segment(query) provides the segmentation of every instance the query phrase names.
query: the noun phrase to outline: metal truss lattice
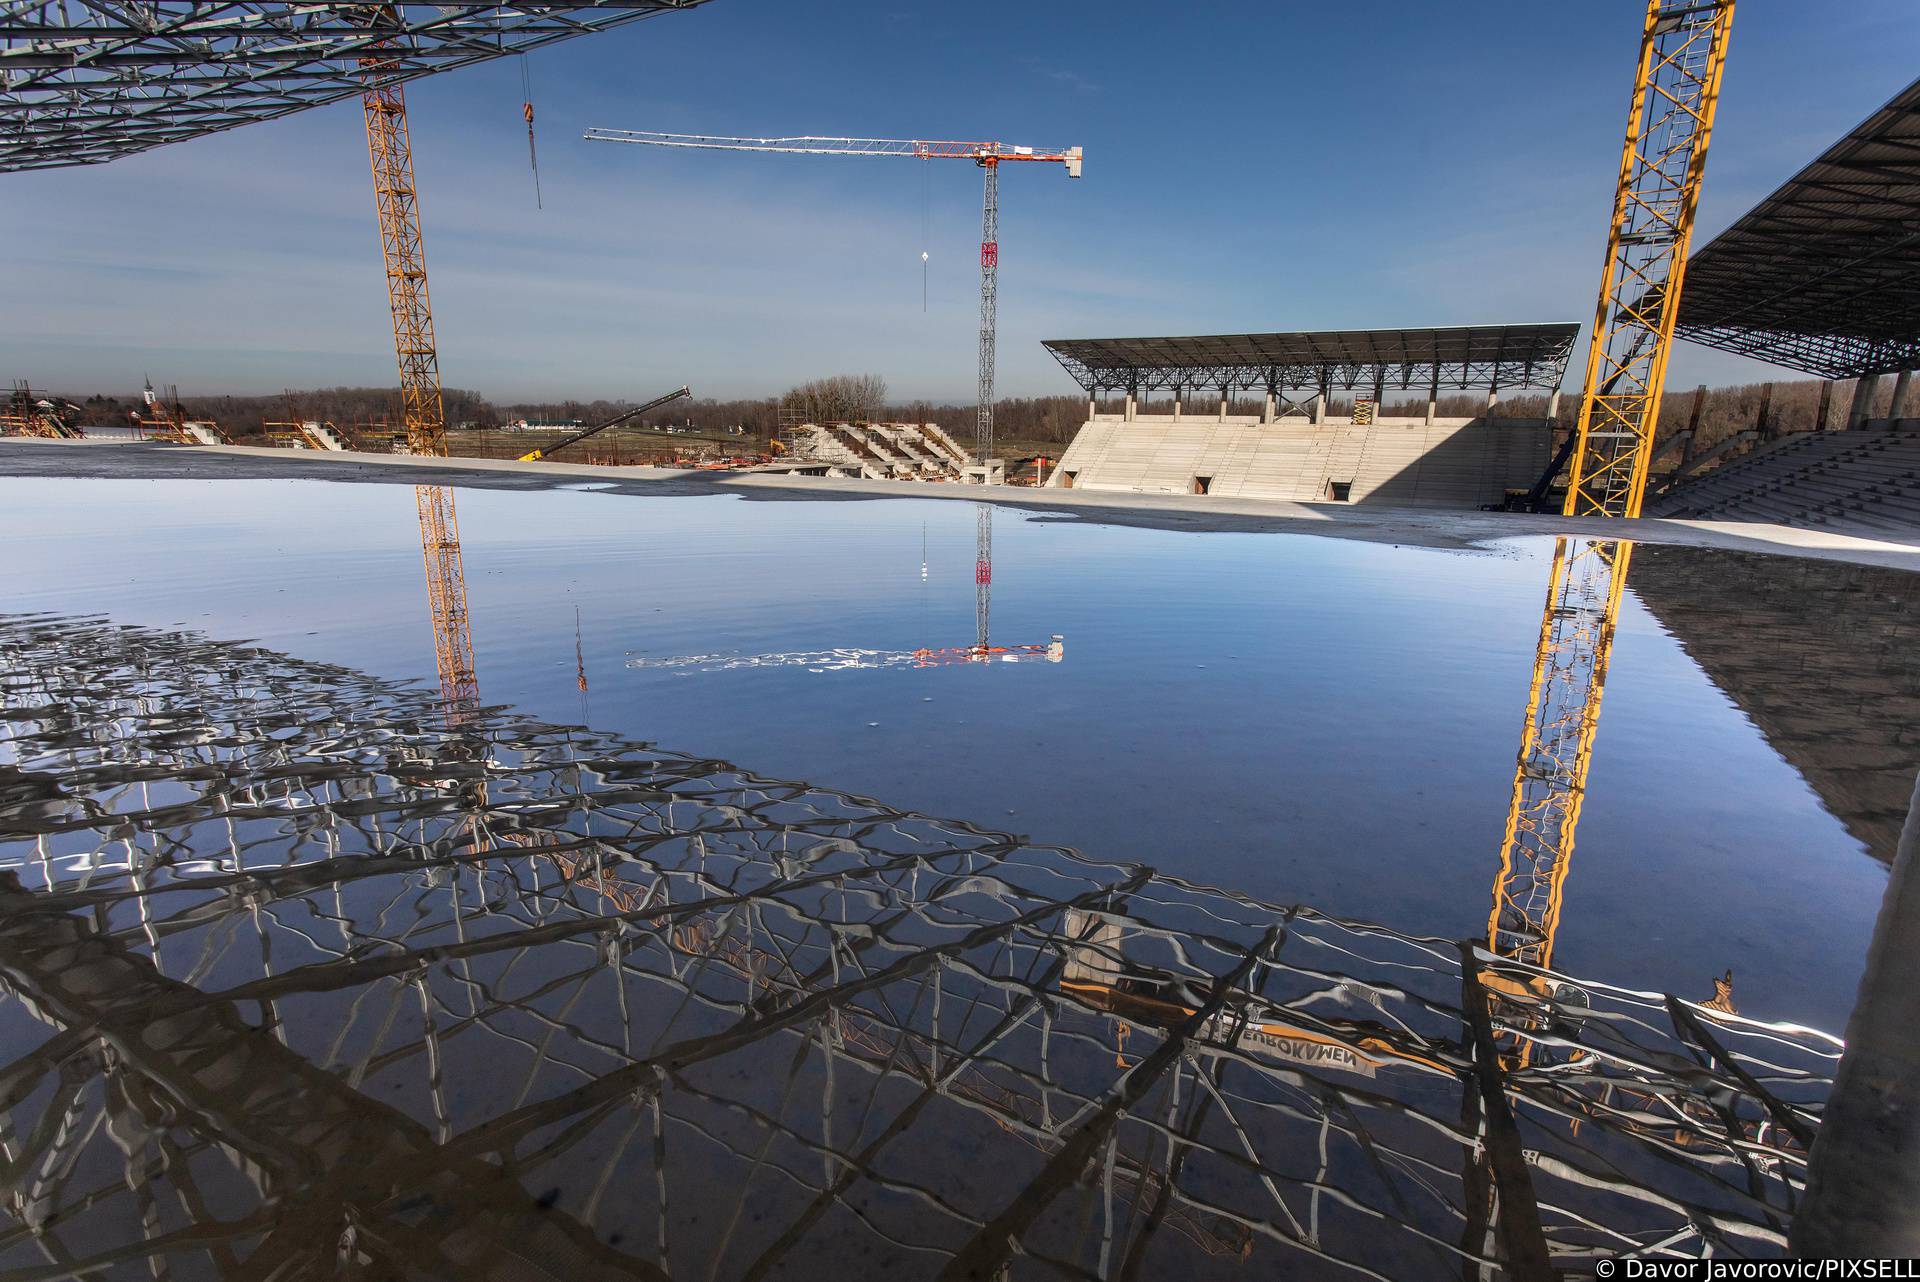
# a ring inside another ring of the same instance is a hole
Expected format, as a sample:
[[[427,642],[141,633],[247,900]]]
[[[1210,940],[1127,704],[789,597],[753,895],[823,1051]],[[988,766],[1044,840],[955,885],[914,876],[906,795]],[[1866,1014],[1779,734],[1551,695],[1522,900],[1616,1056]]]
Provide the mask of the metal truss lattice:
[[[1828,378],[1853,378],[1920,368],[1920,81],[1913,83],[1694,255],[1688,265],[1677,334],[1689,340]]]
[[[1529,386],[1558,387],[1579,327],[1575,322],[1438,328],[1136,338],[1049,340],[1043,344],[1088,394],[1186,388],[1387,390],[1498,389]]]
[[[105,162],[181,140],[278,117],[380,88],[704,3],[700,0],[634,0],[516,5],[223,3],[181,1],[40,3],[0,0],[0,172]]]
[[[0,1046],[0,1269],[10,1276],[342,1274],[483,1277],[813,1276],[849,1260],[870,1276],[1494,1276],[1520,1258],[1581,1272],[1601,1253],[1736,1256],[1780,1251],[1839,1046],[1825,1035],[1496,958],[1483,948],[1257,900],[721,762],[482,708],[449,725],[435,697],[353,672],[185,634],[39,616],[0,618]]]
[[[1643,501],[1690,240],[1724,67],[1734,7],[1731,0],[1683,4],[1673,0],[1648,0],[1600,291],[1594,319],[1564,507],[1569,516],[1638,517]]]
[[[1488,937],[1498,955],[1549,967],[1583,801],[1608,666],[1633,545],[1630,541],[1575,540],[1562,536],[1556,545],[1533,671],[1527,720],[1523,728]]]

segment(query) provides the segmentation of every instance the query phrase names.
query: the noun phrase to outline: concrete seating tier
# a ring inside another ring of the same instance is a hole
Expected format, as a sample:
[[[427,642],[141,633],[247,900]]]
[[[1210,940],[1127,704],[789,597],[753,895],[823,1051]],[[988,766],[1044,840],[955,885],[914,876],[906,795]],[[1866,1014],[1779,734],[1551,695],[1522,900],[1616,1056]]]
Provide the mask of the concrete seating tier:
[[[1499,505],[1510,490],[1531,488],[1551,459],[1551,427],[1545,420],[1488,418],[1438,420],[1380,419],[1368,425],[1336,420],[1316,424],[1297,418],[1266,424],[1250,418],[1175,419],[1169,416],[1098,418],[1084,423],[1047,484],[1058,487],[1157,493],[1190,493],[1311,502],[1331,501],[1465,508]]]
[[[1648,506],[1648,515],[1760,521],[1862,534],[1920,534],[1920,431],[1905,419],[1901,424],[1870,424],[1857,430],[1800,433],[1769,445],[1678,486]]]

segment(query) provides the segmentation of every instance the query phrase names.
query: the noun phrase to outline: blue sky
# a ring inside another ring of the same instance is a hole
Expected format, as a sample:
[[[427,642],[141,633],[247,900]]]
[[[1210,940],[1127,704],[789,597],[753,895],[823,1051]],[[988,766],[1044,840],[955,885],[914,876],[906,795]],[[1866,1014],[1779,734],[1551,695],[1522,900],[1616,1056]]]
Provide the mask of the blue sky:
[[[972,400],[980,175],[963,163],[672,153],[581,141],[588,125],[719,133],[981,138],[1087,148],[1086,178],[1074,183],[1052,167],[1009,170],[1002,179],[1000,391],[1014,396],[1073,390],[1038,342],[1051,337],[1588,319],[1594,302],[1642,7],[1633,0],[1460,0],[1327,6],[1285,2],[883,4],[718,0],[699,8],[532,54],[545,209],[535,210],[527,166],[519,64],[511,59],[415,83],[409,97],[444,381],[501,399],[646,395],[687,381],[702,396],[769,395],[826,372],[879,372],[899,399]],[[192,395],[395,382],[359,105],[345,103],[93,168],[0,176],[0,222],[14,303],[0,320],[1,375],[72,391],[135,389],[147,373]],[[1904,85],[1920,66],[1920,14],[1912,0],[1741,0],[1708,172],[1700,233],[1709,237]],[[1767,377],[1766,367],[1681,345],[1671,385]],[[920,253],[930,253],[929,308],[922,312]]]

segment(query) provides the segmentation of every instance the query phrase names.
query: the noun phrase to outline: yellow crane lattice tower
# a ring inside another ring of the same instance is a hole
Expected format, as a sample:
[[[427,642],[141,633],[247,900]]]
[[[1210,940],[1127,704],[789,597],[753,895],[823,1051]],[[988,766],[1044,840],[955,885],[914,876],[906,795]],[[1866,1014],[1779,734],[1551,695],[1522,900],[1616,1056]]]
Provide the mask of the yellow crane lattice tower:
[[[444,457],[447,453],[443,405],[406,108],[402,87],[396,83],[371,87],[363,95],[366,130],[391,309],[395,350],[401,382],[403,424],[408,448],[413,454]],[[452,490],[445,486],[415,486],[424,564],[435,641],[437,670],[445,700],[453,710],[471,708],[479,702],[457,518]]]
[[[401,380],[403,422],[409,449],[416,454],[442,456],[446,454],[444,415],[424,256],[424,248],[404,94],[398,83],[367,89],[363,101],[373,181],[389,292],[395,349]]]
[[[1579,415],[1565,514],[1627,517],[1640,514],[1667,364],[1734,9],[1733,0],[1649,0]],[[1596,728],[1632,551],[1628,540],[1581,540],[1563,536],[1556,542],[1488,926],[1488,950],[1498,957],[1545,969],[1550,965],[1587,784]],[[1523,1064],[1531,1053],[1529,1042],[1504,1053]]]
[[[1733,0],[1686,4],[1677,0],[1649,0],[1588,360],[1564,510],[1567,515],[1638,516],[1647,479],[1686,260],[1734,11]]]

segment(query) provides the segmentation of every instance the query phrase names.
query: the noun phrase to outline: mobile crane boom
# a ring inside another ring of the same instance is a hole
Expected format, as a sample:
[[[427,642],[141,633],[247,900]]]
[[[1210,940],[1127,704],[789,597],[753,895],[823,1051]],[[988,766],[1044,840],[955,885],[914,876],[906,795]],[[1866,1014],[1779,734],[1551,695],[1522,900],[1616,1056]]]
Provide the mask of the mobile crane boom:
[[[534,450],[518,457],[517,461],[524,462],[537,461],[610,428],[620,425],[654,409],[682,398],[691,398],[692,394],[689,387],[684,386],[676,390],[623,413],[609,420],[576,433],[549,447]]]

